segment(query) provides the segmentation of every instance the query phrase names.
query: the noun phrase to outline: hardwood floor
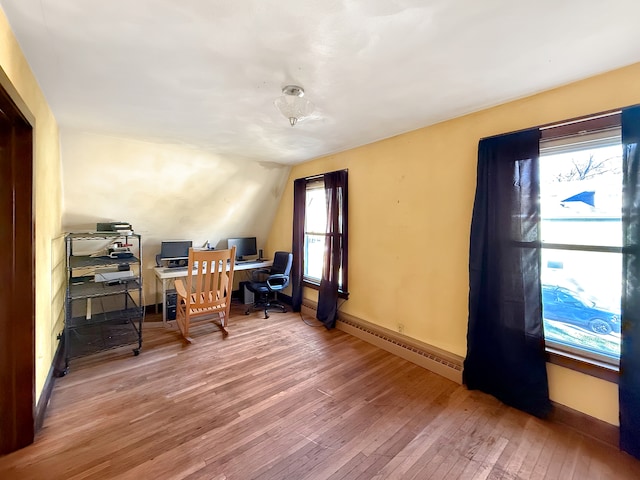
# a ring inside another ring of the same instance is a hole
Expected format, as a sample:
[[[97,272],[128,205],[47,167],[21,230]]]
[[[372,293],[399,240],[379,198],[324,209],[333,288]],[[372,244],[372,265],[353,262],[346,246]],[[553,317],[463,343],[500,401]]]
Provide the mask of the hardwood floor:
[[[245,317],[237,304],[228,326],[230,336],[224,340],[214,326],[204,325],[193,329],[194,345],[184,344],[176,328],[166,329],[146,323],[142,353],[137,358],[126,348],[72,361],[69,375],[57,380],[44,425],[33,445],[0,458],[0,479],[210,479],[334,479],[639,479],[640,462],[614,448],[553,423],[542,421],[510,408],[487,395],[467,389],[342,332],[328,331],[306,317],[307,325],[298,314],[273,313],[267,321],[258,313]]]

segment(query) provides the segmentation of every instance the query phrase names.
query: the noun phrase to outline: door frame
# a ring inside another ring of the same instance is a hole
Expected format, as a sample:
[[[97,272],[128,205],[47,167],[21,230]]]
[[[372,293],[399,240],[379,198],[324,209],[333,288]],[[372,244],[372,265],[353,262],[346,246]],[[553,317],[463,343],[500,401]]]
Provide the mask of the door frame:
[[[0,278],[2,284],[0,291],[0,392],[0,456],[33,443],[35,435],[35,246],[34,238],[35,230],[33,183],[33,132],[34,118],[1,68],[0,69],[0,108],[5,115],[0,134],[0,146],[6,153],[0,155]]]

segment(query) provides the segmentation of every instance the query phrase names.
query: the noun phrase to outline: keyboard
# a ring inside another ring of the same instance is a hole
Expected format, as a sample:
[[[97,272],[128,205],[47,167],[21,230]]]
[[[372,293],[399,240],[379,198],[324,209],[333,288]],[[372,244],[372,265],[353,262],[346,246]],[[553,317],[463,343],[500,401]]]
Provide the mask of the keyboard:
[[[165,272],[180,271],[184,271],[188,270],[189,267],[187,266],[182,266],[180,267],[169,267],[164,269]]]

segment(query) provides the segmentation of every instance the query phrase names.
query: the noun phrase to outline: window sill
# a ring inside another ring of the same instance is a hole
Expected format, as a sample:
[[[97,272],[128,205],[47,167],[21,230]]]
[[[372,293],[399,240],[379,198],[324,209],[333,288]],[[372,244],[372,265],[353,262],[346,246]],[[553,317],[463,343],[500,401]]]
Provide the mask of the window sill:
[[[566,352],[546,346],[547,360],[549,363],[563,367],[613,383],[618,384],[619,380],[619,368],[613,365],[579,356],[579,355]]]
[[[320,285],[319,282],[316,282],[305,278],[302,283],[304,287],[310,288],[315,290],[319,290]],[[338,297],[344,299],[348,299],[350,293],[346,292],[340,291],[338,293]]]

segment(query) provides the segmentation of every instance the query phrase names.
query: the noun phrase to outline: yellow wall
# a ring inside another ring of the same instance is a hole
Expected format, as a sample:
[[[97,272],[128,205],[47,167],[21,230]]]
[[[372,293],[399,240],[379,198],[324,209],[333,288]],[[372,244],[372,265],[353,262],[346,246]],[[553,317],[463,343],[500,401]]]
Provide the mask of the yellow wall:
[[[36,321],[36,398],[40,397],[57,345],[56,335],[62,330],[62,315],[63,297],[59,295],[59,287],[62,283],[64,272],[56,269],[63,254],[62,248],[63,244],[58,238],[61,232],[61,175],[58,128],[56,121],[11,31],[4,13],[0,9],[0,75],[3,85],[34,127],[34,174],[33,185],[34,197],[33,204],[35,220],[35,283],[36,303],[35,307]]]
[[[349,168],[349,300],[342,304],[341,311],[459,355],[465,356],[468,306],[468,241],[476,178],[477,146],[480,138],[553,122],[610,109],[640,103],[640,63],[625,68],[533,96],[361,147],[301,164],[293,168],[268,241],[270,250],[291,248],[292,228],[292,185],[293,179],[344,168]],[[618,424],[617,388],[606,382],[557,367],[549,369],[552,400],[613,424]],[[579,399],[576,391],[588,393]]]

